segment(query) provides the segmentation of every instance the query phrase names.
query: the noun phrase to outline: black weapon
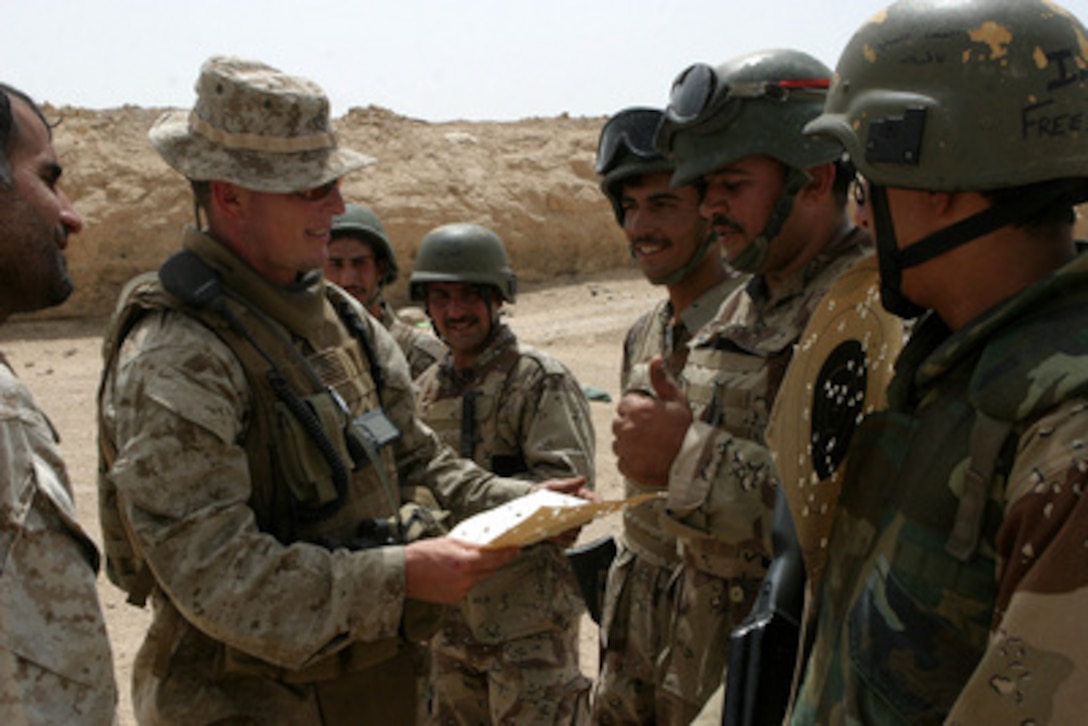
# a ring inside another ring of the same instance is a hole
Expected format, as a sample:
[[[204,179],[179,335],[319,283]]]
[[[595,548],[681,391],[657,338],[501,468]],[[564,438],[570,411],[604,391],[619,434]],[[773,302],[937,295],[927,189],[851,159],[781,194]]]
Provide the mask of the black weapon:
[[[617,548],[613,537],[606,536],[585,544],[567,549],[566,554],[591,618],[599,625],[601,621],[608,572],[617,553]]]
[[[798,650],[806,574],[799,544],[785,496],[780,491],[775,504],[772,538],[774,555],[752,610],[742,623],[732,632],[723,718],[724,726],[766,726],[781,724],[788,705]]]

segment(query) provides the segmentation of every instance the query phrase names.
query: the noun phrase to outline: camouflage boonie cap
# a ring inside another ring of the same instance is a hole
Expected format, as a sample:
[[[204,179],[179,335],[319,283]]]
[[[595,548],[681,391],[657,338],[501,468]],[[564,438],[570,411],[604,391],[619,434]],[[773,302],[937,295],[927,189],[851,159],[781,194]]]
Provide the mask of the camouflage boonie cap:
[[[374,162],[373,158],[339,146],[330,122],[328,98],[317,84],[305,78],[289,75],[262,63],[234,57],[215,56],[204,62],[196,86],[197,100],[192,112],[172,111],[161,116],[148,133],[152,144],[166,162],[186,177],[197,181],[223,180],[255,191],[277,193],[288,193],[317,187]]]

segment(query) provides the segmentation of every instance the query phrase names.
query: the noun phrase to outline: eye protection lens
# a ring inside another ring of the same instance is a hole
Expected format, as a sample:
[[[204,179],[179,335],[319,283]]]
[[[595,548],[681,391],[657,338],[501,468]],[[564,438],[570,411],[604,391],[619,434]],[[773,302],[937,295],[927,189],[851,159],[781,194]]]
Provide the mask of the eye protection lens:
[[[826,78],[780,80],[776,81],[758,81],[734,84],[720,83],[715,70],[707,64],[694,64],[681,73],[673,83],[669,103],[665,111],[667,127],[672,130],[693,126],[713,119],[715,128],[722,128],[732,122],[740,112],[741,102],[747,100],[766,99],[773,102],[786,102],[794,92],[825,92],[831,81]]]
[[[661,111],[654,109],[628,109],[613,116],[602,129],[599,140],[596,161],[596,174],[603,175],[609,173],[625,155],[632,155],[645,160],[653,159],[661,155],[654,146],[654,136],[663,115]]]
[[[325,184],[305,190],[294,192],[294,195],[306,201],[314,202],[322,200],[328,197],[339,185],[339,179],[335,179]]]

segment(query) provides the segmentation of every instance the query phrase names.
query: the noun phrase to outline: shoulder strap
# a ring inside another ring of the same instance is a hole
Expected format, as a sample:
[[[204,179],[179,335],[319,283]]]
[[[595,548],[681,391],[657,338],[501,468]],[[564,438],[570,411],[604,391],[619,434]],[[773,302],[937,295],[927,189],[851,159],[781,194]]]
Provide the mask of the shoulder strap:
[[[966,562],[973,556],[977,548],[986,507],[989,488],[993,480],[1001,452],[1014,428],[1014,422],[994,418],[977,409],[970,439],[970,465],[964,477],[964,490],[961,496],[953,527],[945,546],[947,552],[961,561]]]

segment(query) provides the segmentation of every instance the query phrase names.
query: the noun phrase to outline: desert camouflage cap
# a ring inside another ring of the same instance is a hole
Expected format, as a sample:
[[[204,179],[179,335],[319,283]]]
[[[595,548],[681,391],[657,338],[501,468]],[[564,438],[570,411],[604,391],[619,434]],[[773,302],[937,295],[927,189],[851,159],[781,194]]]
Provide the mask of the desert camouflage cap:
[[[196,85],[197,101],[191,112],[173,111],[161,116],[149,132],[151,143],[169,165],[191,180],[224,180],[255,191],[286,193],[317,187],[374,162],[373,158],[340,146],[331,125],[328,98],[317,84],[305,78],[289,75],[263,63],[234,57],[215,56],[204,62]]]

